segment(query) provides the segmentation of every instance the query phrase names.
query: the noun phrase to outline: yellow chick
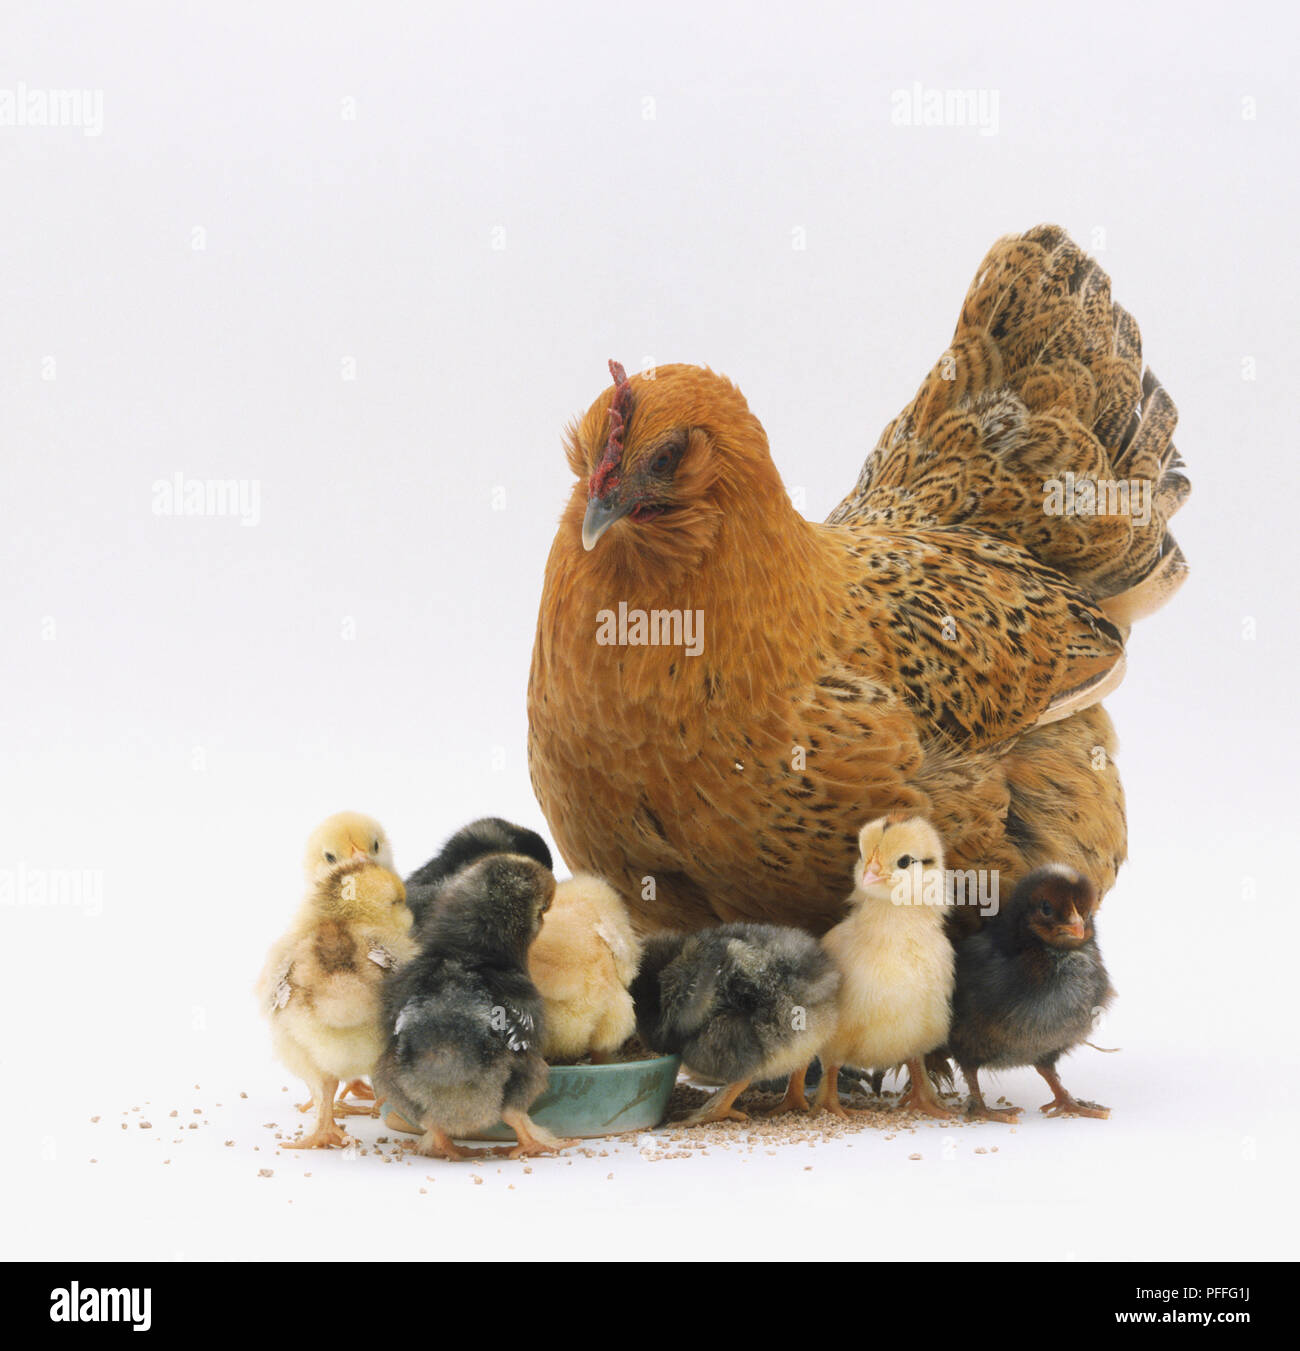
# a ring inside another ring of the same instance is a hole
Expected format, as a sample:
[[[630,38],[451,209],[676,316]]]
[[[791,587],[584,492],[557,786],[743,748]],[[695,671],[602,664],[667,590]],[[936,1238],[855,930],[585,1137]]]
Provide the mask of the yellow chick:
[[[861,863],[849,901],[851,914],[823,937],[822,944],[841,972],[842,982],[836,1026],[820,1052],[823,1072],[812,1109],[846,1115],[838,1094],[838,1071],[843,1064],[865,1069],[886,1069],[906,1063],[911,1081],[901,1106],[942,1118],[955,1115],[940,1103],[923,1065],[925,1055],[943,1045],[950,1026],[955,954],[944,927],[947,913],[943,848],[937,833],[924,818],[896,815],[869,822],[860,832]]]
[[[632,1034],[637,1021],[629,988],[639,965],[642,948],[632,929],[623,903],[611,886],[592,874],[579,874],[557,885],[554,898],[528,954],[529,973],[542,998],[545,1010],[543,1056],[549,1062],[575,1060],[589,1054],[593,1063],[605,1063]]]
[[[317,826],[308,839],[304,859],[304,872],[309,885],[323,883],[337,867],[354,859],[366,859],[394,872],[392,849],[387,835],[380,823],[370,817],[360,813],[345,811],[333,815]]]
[[[343,811],[333,815],[317,826],[308,839],[304,856],[304,874],[310,888],[325,882],[336,868],[355,859],[367,859],[395,872],[391,843],[382,825],[372,817],[352,811]],[[369,1085],[358,1079],[344,1084],[339,1093],[337,1110],[345,1114],[370,1112],[370,1108],[355,1108],[343,1105],[349,1095],[372,1103],[375,1095]],[[314,1103],[299,1104],[299,1110],[310,1111]]]
[[[338,1083],[369,1074],[384,1048],[379,990],[387,975],[416,951],[410,934],[412,919],[401,880],[387,868],[358,856],[332,869],[307,897],[287,933],[273,946],[257,986],[258,998],[271,1024],[273,1046],[279,1059],[308,1083],[317,1112],[315,1130],[286,1148],[316,1148],[345,1144],[348,1138],[335,1122],[334,1096]]]

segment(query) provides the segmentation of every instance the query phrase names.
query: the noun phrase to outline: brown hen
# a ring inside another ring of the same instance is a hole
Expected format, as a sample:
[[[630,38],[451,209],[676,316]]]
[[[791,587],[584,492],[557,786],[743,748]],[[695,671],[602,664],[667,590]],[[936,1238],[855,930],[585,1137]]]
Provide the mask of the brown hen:
[[[1108,276],[1057,227],[1041,227],[994,245],[967,295],[953,341],[910,405],[886,429],[853,490],[822,525],[795,511],[771,459],[764,430],[732,383],[704,368],[676,364],[614,383],[570,431],[566,453],[577,480],[548,559],[529,686],[530,762],[534,789],[567,864],[612,880],[643,931],[744,919],[792,923],[822,932],[840,916],[862,822],[895,811],[928,817],[941,833],[951,868],[996,870],[1006,889],[1041,862],[1065,862],[1109,889],[1127,848],[1112,724],[1098,701],[1121,681],[1128,625],[1164,602],[1183,580],[1187,566],[1165,525],[1190,488],[1171,440],[1176,409],[1142,361],[1137,323],[1111,300]]]

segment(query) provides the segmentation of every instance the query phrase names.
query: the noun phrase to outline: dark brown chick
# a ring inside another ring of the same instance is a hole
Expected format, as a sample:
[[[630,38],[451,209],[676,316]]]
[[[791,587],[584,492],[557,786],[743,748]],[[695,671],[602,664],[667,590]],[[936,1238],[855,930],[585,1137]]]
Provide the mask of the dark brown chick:
[[[1021,1108],[994,1109],[986,1106],[978,1080],[978,1070],[1034,1065],[1055,1095],[1041,1110],[1049,1115],[1074,1114],[1105,1118],[1110,1109],[1072,1098],[1056,1071],[1057,1060],[1088,1039],[1097,1016],[1115,997],[1095,937],[1096,888],[1085,876],[1063,865],[1054,864],[1034,870],[1018,884],[1006,905],[985,922],[983,930],[957,944],[953,1016],[947,1050],[960,1066],[969,1088],[969,1115],[1014,1123]]]

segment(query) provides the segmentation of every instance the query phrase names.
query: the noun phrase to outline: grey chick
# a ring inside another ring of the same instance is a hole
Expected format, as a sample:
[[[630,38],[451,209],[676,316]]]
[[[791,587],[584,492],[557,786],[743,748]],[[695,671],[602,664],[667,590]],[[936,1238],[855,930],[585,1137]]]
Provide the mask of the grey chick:
[[[500,818],[487,817],[476,820],[458,830],[448,838],[436,856],[411,874],[406,880],[407,902],[415,918],[417,929],[449,878],[478,859],[494,853],[520,854],[533,859],[549,870],[553,867],[552,855],[540,834]]]
[[[688,1120],[692,1123],[748,1119],[733,1104],[752,1080],[789,1076],[785,1096],[772,1115],[795,1109],[808,1110],[803,1088],[807,1068],[834,1025],[840,974],[817,940],[799,929],[755,923],[734,923],[688,935],[662,933],[647,940],[639,973],[631,986],[640,1037],[655,1052],[681,1055],[685,1066],[696,1074],[726,1086]]]
[[[973,1117],[1014,1122],[1021,1108],[995,1109],[986,1107],[978,1080],[978,1070],[1033,1065],[1051,1089],[1055,1097],[1040,1110],[1050,1115],[1071,1114],[1108,1118],[1108,1108],[1074,1099],[1062,1084],[1056,1069],[1058,1058],[1088,1040],[1096,1014],[1115,997],[1095,937],[1096,890],[1088,879],[1065,865],[1053,864],[1034,870],[1020,881],[1006,905],[976,934],[957,944],[952,1019],[946,1048],[960,1066],[969,1090],[968,1112]]]
[[[395,974],[385,992],[383,1009],[387,1043],[373,1074],[377,1095],[425,1132],[416,1146],[419,1153],[457,1159],[482,1154],[456,1146],[455,1137],[465,1138],[501,1119],[514,1130],[518,1142],[509,1156],[554,1152],[568,1144],[531,1122],[527,1112],[547,1082],[548,1067],[541,1054],[544,1034],[542,1000],[527,971],[527,953],[555,891],[554,875],[535,858],[494,852],[445,880],[437,904],[423,919],[419,953]]]

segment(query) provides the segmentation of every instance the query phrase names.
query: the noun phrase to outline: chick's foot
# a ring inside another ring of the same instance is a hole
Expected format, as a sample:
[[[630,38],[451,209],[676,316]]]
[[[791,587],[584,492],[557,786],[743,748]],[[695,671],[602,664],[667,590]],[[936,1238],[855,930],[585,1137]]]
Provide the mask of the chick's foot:
[[[822,1074],[811,1108],[813,1114],[824,1110],[835,1116],[847,1119],[850,1114],[842,1103],[838,1087],[839,1065],[823,1063]]]
[[[354,1079],[343,1087],[338,1096],[338,1102],[350,1096],[363,1101],[374,1102],[375,1094],[371,1086],[362,1079]]]
[[[922,1060],[908,1061],[909,1081],[908,1088],[899,1103],[899,1109],[916,1111],[939,1119],[954,1119],[958,1113],[943,1105],[936,1095]]]
[[[490,1149],[473,1149],[460,1146],[442,1130],[429,1127],[414,1146],[414,1152],[427,1157],[441,1157],[453,1161],[463,1161],[490,1156],[494,1151]]]
[[[749,1120],[748,1115],[735,1108],[734,1103],[750,1082],[746,1080],[730,1084],[713,1094],[709,1101],[685,1119],[684,1124],[689,1125],[713,1123],[727,1120],[743,1122]]]
[[[806,1068],[790,1075],[785,1093],[780,1103],[766,1115],[769,1119],[793,1111],[809,1112],[810,1108],[805,1095]]]
[[[1068,1094],[1062,1099],[1055,1099],[1051,1102],[1040,1107],[1040,1111],[1049,1116],[1076,1115],[1101,1119],[1109,1119],[1110,1109],[1102,1105],[1082,1100],[1077,1100]]]
[[[350,1137],[336,1125],[323,1127],[319,1126],[310,1134],[293,1141],[283,1143],[285,1149],[308,1149],[338,1147],[344,1147],[353,1142]]]
[[[1034,1066],[1054,1093],[1053,1101],[1040,1107],[1040,1111],[1049,1116],[1075,1115],[1108,1120],[1110,1112],[1108,1108],[1095,1103],[1075,1099],[1064,1086],[1053,1065],[1041,1063]]]
[[[978,1072],[975,1067],[964,1064],[960,1067],[968,1085],[969,1095],[966,1113],[969,1120],[986,1120],[1010,1124],[1016,1124],[1022,1111],[1020,1107],[992,1108],[987,1106],[978,1081]]]
[[[503,1121],[514,1131],[518,1143],[506,1151],[508,1157],[512,1159],[544,1154],[555,1153],[576,1143],[576,1141],[557,1137],[532,1121],[524,1111],[509,1111],[502,1114]]]

